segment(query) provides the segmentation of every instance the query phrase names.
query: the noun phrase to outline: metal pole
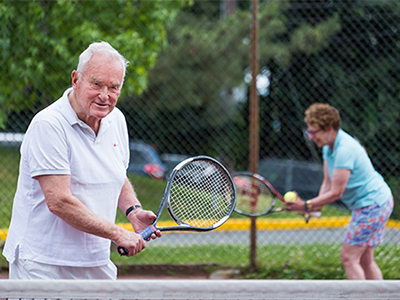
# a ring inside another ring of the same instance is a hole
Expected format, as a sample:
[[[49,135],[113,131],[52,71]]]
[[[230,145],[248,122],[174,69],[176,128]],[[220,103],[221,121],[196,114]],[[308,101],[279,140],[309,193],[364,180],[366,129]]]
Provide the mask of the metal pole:
[[[254,173],[258,173],[259,155],[259,99],[256,85],[257,77],[259,70],[258,37],[258,0],[251,0],[252,25],[251,26],[251,56],[250,60],[252,80],[250,89],[249,118],[250,131],[249,160],[249,170]],[[256,217],[251,217],[250,243],[251,241],[250,250],[250,266],[249,271],[253,273],[256,269],[256,235],[257,231],[256,224]]]

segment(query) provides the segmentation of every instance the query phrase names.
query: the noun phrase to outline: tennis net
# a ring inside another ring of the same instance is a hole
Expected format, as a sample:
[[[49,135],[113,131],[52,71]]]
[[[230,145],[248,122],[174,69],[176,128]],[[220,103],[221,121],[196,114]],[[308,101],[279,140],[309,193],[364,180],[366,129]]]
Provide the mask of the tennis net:
[[[322,300],[345,299],[400,299],[400,281],[391,280],[387,281],[309,280],[174,280],[119,280],[115,281],[103,280],[55,280],[0,280],[0,299],[138,299],[318,299]]]

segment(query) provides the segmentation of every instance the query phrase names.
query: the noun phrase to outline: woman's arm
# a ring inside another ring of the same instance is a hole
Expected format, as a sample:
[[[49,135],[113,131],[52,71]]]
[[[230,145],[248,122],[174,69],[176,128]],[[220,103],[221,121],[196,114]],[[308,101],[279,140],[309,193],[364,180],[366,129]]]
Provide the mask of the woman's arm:
[[[350,176],[351,170],[347,169],[335,169],[333,172],[332,179],[329,178],[327,164],[328,163],[324,162],[324,179],[321,185],[319,193],[317,197],[311,199],[307,199],[308,206],[311,207],[311,211],[320,210],[325,205],[340,199],[345,189]],[[305,211],[305,202],[299,197],[297,197],[296,201],[290,202],[285,202],[286,207],[290,210],[295,211]]]

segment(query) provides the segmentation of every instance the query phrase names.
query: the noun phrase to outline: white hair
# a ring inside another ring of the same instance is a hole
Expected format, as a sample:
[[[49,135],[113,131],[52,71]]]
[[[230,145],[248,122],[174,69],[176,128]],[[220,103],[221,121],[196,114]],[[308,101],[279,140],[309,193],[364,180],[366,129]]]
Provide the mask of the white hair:
[[[112,47],[109,43],[103,41],[101,42],[97,42],[90,44],[88,48],[84,51],[83,51],[79,57],[79,62],[77,68],[78,76],[80,77],[85,69],[86,65],[94,54],[101,53],[107,55],[111,59],[119,59],[123,67],[123,78],[125,77],[126,71],[129,61],[124,58],[119,52]]]

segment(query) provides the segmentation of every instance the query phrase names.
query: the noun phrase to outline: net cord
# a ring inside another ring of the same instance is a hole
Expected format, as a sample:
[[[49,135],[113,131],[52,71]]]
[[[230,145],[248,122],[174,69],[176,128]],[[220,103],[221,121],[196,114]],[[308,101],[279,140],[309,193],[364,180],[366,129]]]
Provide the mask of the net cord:
[[[120,280],[114,281],[106,280],[0,280],[0,298],[64,298],[97,299],[101,298],[108,299],[231,299],[294,299],[299,298],[308,299],[399,299],[400,293],[400,281],[393,280],[379,281],[320,280]]]

